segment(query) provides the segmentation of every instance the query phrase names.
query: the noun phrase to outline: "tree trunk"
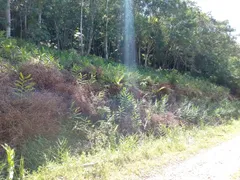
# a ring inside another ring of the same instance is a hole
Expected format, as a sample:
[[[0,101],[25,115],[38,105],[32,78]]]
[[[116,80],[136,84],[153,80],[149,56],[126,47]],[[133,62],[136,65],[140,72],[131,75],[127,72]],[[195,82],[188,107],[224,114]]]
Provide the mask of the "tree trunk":
[[[60,45],[59,34],[59,29],[57,25],[56,21],[54,21],[55,25],[56,36],[57,42],[57,48],[60,49]]]
[[[109,58],[108,49],[108,0],[106,0],[106,24],[105,28],[106,32],[105,35],[105,58],[108,59]]]
[[[154,43],[152,42],[148,42],[147,49],[146,47],[145,61],[145,67],[147,67],[149,59],[150,59],[151,52],[152,52],[154,47]]]
[[[141,46],[139,44],[138,53],[138,65],[141,65]]]
[[[24,17],[24,33],[26,39],[27,33],[27,14],[25,14]]]
[[[145,55],[145,62],[144,66],[147,67],[148,63],[149,56],[150,52],[150,46],[148,42],[147,50],[145,51],[147,51]]]
[[[11,0],[7,0],[6,15],[7,24],[6,27],[6,37],[9,38],[11,37],[11,10],[10,3],[11,5]]]
[[[144,66],[147,67],[148,63],[148,54],[145,54],[145,61]]]
[[[91,28],[90,33],[89,41],[88,46],[87,55],[89,55],[91,51],[93,38],[93,28]]]
[[[94,0],[92,1],[91,2],[91,6],[90,4],[91,8],[91,24],[89,38],[88,46],[87,55],[89,55],[91,51],[92,44],[94,33],[94,23],[96,11],[96,4]]]
[[[23,32],[22,19],[22,15],[20,13],[20,39],[22,39]]]
[[[41,9],[38,13],[38,24],[41,29],[42,17],[42,12]]]
[[[80,25],[80,40],[81,52],[82,57],[84,52],[83,37],[83,6],[84,0],[82,0],[81,5],[81,10]]]

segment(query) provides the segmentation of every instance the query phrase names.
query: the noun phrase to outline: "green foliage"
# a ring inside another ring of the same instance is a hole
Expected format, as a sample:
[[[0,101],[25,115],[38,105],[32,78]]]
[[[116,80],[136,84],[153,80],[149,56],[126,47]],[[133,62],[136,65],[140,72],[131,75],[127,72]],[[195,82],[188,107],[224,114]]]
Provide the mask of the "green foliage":
[[[64,139],[58,139],[58,141],[57,141],[55,146],[51,149],[48,151],[51,151],[47,154],[50,154],[51,159],[46,159],[49,160],[55,160],[53,161],[58,162],[60,163],[66,161],[66,160],[68,157],[69,153],[69,149],[70,147],[68,146],[68,142],[66,138],[62,138]]]
[[[70,151],[70,147],[68,141],[68,139],[64,137],[60,137],[54,140],[53,142],[51,139],[47,139],[42,137],[36,137],[32,139],[31,139],[21,147],[21,154],[25,157],[25,161],[24,163],[26,168],[30,170],[37,170],[39,166],[45,165],[48,162],[54,161],[60,163],[64,161],[68,158]],[[23,177],[24,176],[23,171],[24,173],[24,170],[21,165],[19,168],[19,177]],[[22,163],[20,158],[20,160],[20,166]]]
[[[109,115],[107,118],[107,120],[99,120],[94,126],[95,129],[94,130],[90,135],[89,133],[89,139],[91,143],[92,141],[92,146],[95,150],[99,150],[103,148],[116,148],[118,143],[119,136],[118,132],[118,128],[119,126],[115,123],[115,119],[114,115]]]
[[[79,73],[77,77],[77,80],[78,84],[84,85],[85,84],[92,84],[96,82],[96,75],[90,74],[90,78],[88,80],[87,74],[84,74],[84,75],[81,73]]]
[[[4,178],[4,177],[3,173],[6,165],[5,162],[1,161],[0,162],[0,179],[3,180]]]
[[[180,118],[192,123],[198,123],[199,119],[200,121],[202,117],[200,116],[202,115],[200,112],[200,107],[199,107],[195,105],[191,102],[190,102],[184,101],[186,102],[183,102],[178,110],[178,115]]]
[[[176,160],[180,158],[186,158],[190,157],[198,152],[202,149],[214,146],[221,142],[234,136],[239,130],[239,120],[229,125],[222,125],[214,128],[210,127],[185,129],[185,128],[168,129],[166,136],[157,139],[152,137],[142,136],[137,136],[135,135],[123,138],[120,138],[118,147],[114,149],[105,148],[93,153],[84,152],[80,155],[75,155],[67,159],[64,163],[58,164],[50,161],[46,166],[41,167],[39,170],[28,175],[25,179],[53,179],[61,177],[64,177],[68,179],[72,179],[76,177],[79,179],[112,179],[113,177],[116,179],[127,179],[130,177],[135,177],[139,178],[139,172],[144,172],[144,174],[152,173],[154,167],[156,169],[156,164],[163,166],[173,161],[173,154],[177,154],[181,156],[174,156]],[[161,162],[157,157],[161,157]],[[143,171],[144,168],[147,171]]]
[[[120,107],[122,107],[126,113],[132,113],[134,109],[134,105],[136,104],[135,100],[133,96],[130,92],[128,92],[127,88],[123,88],[121,92],[120,91],[119,99],[120,103]]]
[[[118,109],[116,113],[116,121],[120,126],[120,132],[121,130],[123,134],[127,134],[130,133],[130,134],[139,132],[140,130],[141,123],[140,116],[140,111],[139,106],[140,104],[134,99],[133,95],[129,92],[128,92],[127,88],[123,88],[119,95],[118,94],[119,105]]]
[[[15,94],[21,98],[22,98],[28,93],[32,92],[34,90],[34,86],[35,84],[36,83],[32,82],[31,74],[30,74],[26,76],[25,77],[21,71],[19,74],[19,78],[20,79],[16,80],[15,85]]]
[[[7,155],[6,159],[7,157],[7,165],[8,163],[7,170],[8,173],[7,180],[12,180],[14,177],[15,164],[14,159],[15,157],[15,153],[14,149],[11,148],[11,147],[6,144],[1,146],[5,149]]]
[[[40,25],[34,24],[30,24],[30,26],[28,28],[27,34],[29,39],[33,42],[39,44],[43,42],[47,42],[49,41],[51,37],[50,38],[50,34],[47,28],[44,24],[40,27],[38,26]]]
[[[20,49],[17,45],[17,41],[14,39],[4,39],[0,41],[0,47],[1,57],[8,59],[11,63],[16,63],[19,55],[20,53]]]
[[[139,84],[141,88],[145,90],[150,86],[154,84],[153,80],[152,80],[151,76],[147,76],[145,77],[140,79],[140,80]]]
[[[174,70],[170,72],[168,76],[169,80],[170,83],[173,84],[177,84],[178,82],[177,78],[179,75],[179,73],[175,70]]]
[[[32,140],[29,140],[25,143],[23,145],[20,152],[25,158],[25,167],[31,170],[37,170],[39,166],[46,164],[47,160],[47,159],[51,159],[48,157],[50,157],[48,153],[50,148],[52,147],[54,143],[47,139],[42,137],[36,137]]]
[[[216,118],[218,118],[221,123],[223,119],[224,119],[228,120],[232,118],[236,118],[238,113],[239,103],[237,102],[230,102],[229,100],[225,99],[224,99],[219,102],[219,106],[218,106],[213,110],[213,114],[214,114]]]
[[[125,70],[124,66],[123,66],[119,64],[116,66],[114,66],[114,65],[110,63],[108,64],[104,67],[104,73],[102,78],[105,82],[112,83],[118,86],[121,86],[125,76]]]
[[[160,100],[156,100],[152,106],[152,107],[151,111],[155,113],[159,113],[161,114],[166,112],[167,110],[168,104],[169,106],[168,101],[169,97],[170,96],[167,95],[163,96]]]
[[[24,161],[24,159],[21,155],[20,161],[18,166],[16,163],[17,162],[15,159],[15,150],[10,147],[10,146],[6,144],[2,145],[2,146],[6,153],[6,162],[2,161],[0,163],[0,179],[4,179],[11,180],[16,179],[23,180],[25,176]]]
[[[64,69],[70,69],[75,65],[79,66],[82,62],[83,64],[82,59],[73,48],[72,50],[68,51],[63,51],[60,53],[59,60],[60,65],[62,65]],[[84,68],[86,65],[85,63]]]
[[[24,162],[24,159],[22,155],[20,159],[19,170],[19,178],[20,180],[24,180],[25,176]]]
[[[59,37],[60,48],[66,49],[71,48],[71,50],[59,51],[48,47],[56,46],[54,30],[50,32],[53,44],[45,42],[39,48],[32,44],[21,40],[7,39],[0,37],[1,62],[9,61],[10,69],[4,72],[17,71],[17,64],[26,61],[40,62],[47,66],[54,66],[62,70],[68,70],[77,80],[76,87],[88,84],[89,90],[92,95],[91,102],[96,113],[87,117],[81,114],[81,107],[76,107],[74,103],[70,105],[72,94],[66,98],[70,107],[65,119],[61,121],[61,130],[54,142],[50,139],[39,137],[30,138],[21,148],[21,153],[27,159],[20,159],[19,168],[14,168],[20,179],[24,179],[24,164],[31,170],[36,170],[41,166],[51,162],[63,163],[69,160],[69,153],[93,153],[98,152],[105,148],[114,151],[122,148],[123,151],[133,151],[138,144],[138,140],[142,138],[143,129],[150,120],[153,113],[158,114],[162,117],[168,113],[189,125],[219,124],[239,117],[239,102],[234,100],[228,100],[230,89],[211,83],[208,78],[211,77],[211,81],[217,82],[225,70],[225,60],[212,55],[221,51],[221,47],[217,46],[210,52],[211,48],[193,47],[206,45],[212,34],[208,34],[202,39],[203,34],[195,37],[193,33],[199,33],[198,29],[189,21],[193,14],[182,7],[178,10],[180,18],[173,12],[165,14],[160,19],[153,17],[140,19],[142,27],[138,27],[137,32],[138,44],[141,48],[140,58],[147,58],[147,63],[150,67],[159,64],[166,69],[138,68],[134,70],[130,70],[123,65],[112,61],[107,61],[102,58],[94,56],[80,56],[76,50],[72,49],[70,40],[65,35],[66,41],[63,37]],[[22,98],[34,90],[34,84],[30,75],[25,75],[20,72],[19,79],[15,81],[15,94]],[[156,100],[151,97],[153,90],[161,93],[161,88],[153,89],[165,83],[175,85],[177,90],[173,90],[173,95],[177,97],[174,103],[169,104],[171,97],[161,94],[161,98]],[[234,65],[238,66],[238,57],[228,57],[226,50],[223,57],[230,58],[231,67],[229,67],[224,82],[228,81],[236,87],[239,74]],[[94,31],[99,39],[94,38],[91,53],[101,54],[103,30],[101,28],[101,19],[96,27],[99,31]],[[177,142],[177,133],[164,125],[160,125],[159,129],[160,135],[168,136]],[[95,175],[85,176],[95,178],[99,174],[105,177],[101,168],[102,162],[92,168]],[[112,29],[110,36],[111,48],[117,48],[116,29]],[[145,96],[137,99],[131,90],[133,86],[140,87]],[[113,85],[117,85],[119,92],[116,97],[112,97],[109,89]],[[124,156],[116,161],[120,164],[127,160],[132,159],[130,155]],[[0,164],[0,172],[6,173],[6,163]],[[149,158],[151,153],[143,149],[144,157]],[[222,36],[218,37],[214,36],[214,40],[226,40]],[[185,148],[180,144],[176,143],[173,148]],[[46,23],[48,17],[58,17],[53,14],[46,14]],[[66,27],[75,25],[69,25],[59,22],[58,26],[62,25]],[[203,53],[204,57],[199,58],[196,52]],[[206,72],[206,77],[194,77],[191,75],[200,76]],[[206,23],[213,23],[204,15]],[[185,25],[194,26],[195,28],[186,29]],[[147,24],[154,29],[149,33]],[[117,50],[109,56],[117,56]],[[59,9],[63,4],[54,3],[60,7],[53,7]],[[190,34],[193,42],[186,39]],[[86,5],[84,13],[89,13]],[[149,57],[146,52],[150,46]],[[64,29],[57,35],[62,36]],[[71,9],[71,5],[62,3]],[[88,36],[83,40],[87,43]],[[181,21],[186,16],[186,22]],[[59,17],[61,19],[70,18],[68,17]],[[114,27],[114,20],[110,26]],[[128,136],[131,134],[138,134],[135,136]],[[205,62],[197,65],[196,62]],[[1,63],[1,69],[5,64]],[[88,16],[84,17],[87,22]],[[143,64],[141,59],[139,65]],[[95,89],[96,84],[100,86]],[[200,38],[203,42],[197,41]],[[158,24],[161,20],[162,24]]]
[[[103,110],[104,107],[100,109],[102,110],[104,115],[101,116],[105,119],[99,120],[93,124],[91,122],[88,118],[84,117],[79,113],[78,112],[78,108],[74,108],[73,104],[71,109],[75,109],[72,114],[72,122],[67,123],[69,127],[67,128],[66,133],[71,134],[72,137],[78,137],[84,140],[87,140],[89,144],[91,149],[100,150],[98,149],[109,147],[109,148],[114,147],[116,146],[118,137],[118,126],[115,122],[115,115],[110,113],[110,109]],[[83,149],[81,150],[84,150],[84,146]]]
[[[215,82],[234,89],[239,86],[239,75],[238,71],[239,67],[239,47],[233,34],[234,30],[227,21],[218,21],[210,15],[205,13],[192,1],[186,1],[172,0],[171,2],[155,0],[151,1],[144,0],[134,2],[134,12],[137,48],[138,52],[138,65],[142,65],[165,69],[176,69],[182,72],[188,72],[194,75],[208,78]],[[121,0],[108,0],[108,7],[105,0],[98,0],[98,3],[92,0],[86,1],[83,7],[79,2],[58,1],[34,0],[33,3],[18,1],[11,4],[12,18],[12,22],[15,22],[12,28],[12,34],[16,37],[60,50],[66,50],[70,49],[71,52],[65,51],[58,55],[60,66],[70,70],[74,64],[86,66],[84,58],[80,58],[78,54],[81,45],[79,41],[82,37],[83,43],[83,54],[88,56],[90,54],[105,57],[108,51],[109,58],[119,62],[123,55],[122,53],[124,36],[124,31],[120,28],[124,18],[123,4]],[[2,38],[5,36],[2,30],[0,34],[1,49],[0,47],[1,55],[15,63],[26,61],[29,57],[29,51],[18,44],[15,40]],[[122,76],[121,72],[117,77],[113,76],[114,83],[119,83]],[[83,25],[83,29],[79,30],[79,17],[85,17],[80,20]],[[93,64],[98,65],[104,64],[103,60],[93,62]],[[0,22],[0,27],[6,27],[6,22]],[[111,81],[110,76],[106,75],[106,80]],[[170,82],[174,82],[178,79],[170,78]],[[23,19],[27,28],[23,28]],[[3,6],[3,10],[7,7]],[[74,36],[78,34],[77,38]]]
[[[20,47],[22,48],[19,48],[19,53],[18,57],[17,57],[20,62],[25,62],[29,60],[30,60],[32,54],[30,53],[32,52],[27,51],[24,47]]]

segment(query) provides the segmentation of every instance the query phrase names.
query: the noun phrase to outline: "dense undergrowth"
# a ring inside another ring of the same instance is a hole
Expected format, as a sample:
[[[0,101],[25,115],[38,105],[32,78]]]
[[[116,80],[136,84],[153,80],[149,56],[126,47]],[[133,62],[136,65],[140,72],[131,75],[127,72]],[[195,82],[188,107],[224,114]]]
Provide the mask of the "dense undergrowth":
[[[196,126],[213,125],[218,125],[239,117],[239,100],[231,95],[229,89],[210,83],[207,79],[195,78],[187,74],[182,74],[174,70],[156,70],[144,68],[127,69],[124,65],[93,56],[81,57],[75,50],[65,51],[60,51],[43,46],[39,47],[29,43],[14,39],[6,39],[0,36],[0,144],[7,144],[0,151],[3,156],[6,149],[12,155],[7,155],[8,163],[0,163],[0,174],[11,179],[15,175],[23,178],[23,163],[28,171],[36,170],[50,161],[61,163],[68,159],[70,154],[93,154],[105,148],[117,150],[122,147],[122,142],[127,138],[133,138],[133,141],[138,141],[147,136],[162,137],[172,130],[179,127],[186,129]],[[16,148],[16,163],[14,166],[14,152],[10,147]]]

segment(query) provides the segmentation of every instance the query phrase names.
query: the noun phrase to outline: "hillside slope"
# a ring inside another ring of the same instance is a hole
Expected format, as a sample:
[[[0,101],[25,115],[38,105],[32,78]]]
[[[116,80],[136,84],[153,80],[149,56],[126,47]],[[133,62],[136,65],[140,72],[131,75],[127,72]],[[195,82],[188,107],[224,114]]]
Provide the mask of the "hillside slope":
[[[26,167],[32,171],[50,160],[61,162],[65,157],[64,153],[67,148],[72,153],[89,152],[108,147],[116,148],[122,139],[135,135],[139,137],[146,135],[158,137],[166,135],[168,130],[180,127],[187,128],[194,126],[217,125],[238,117],[239,101],[229,94],[229,89],[211,83],[205,79],[195,78],[187,74],[182,74],[174,70],[157,70],[145,68],[128,69],[122,64],[111,61],[106,61],[101,58],[93,56],[85,57],[79,56],[75,50],[65,51],[59,51],[42,46],[38,48],[33,44],[13,39],[6,39],[2,38],[0,44],[0,144],[6,143],[15,148],[26,158]]]

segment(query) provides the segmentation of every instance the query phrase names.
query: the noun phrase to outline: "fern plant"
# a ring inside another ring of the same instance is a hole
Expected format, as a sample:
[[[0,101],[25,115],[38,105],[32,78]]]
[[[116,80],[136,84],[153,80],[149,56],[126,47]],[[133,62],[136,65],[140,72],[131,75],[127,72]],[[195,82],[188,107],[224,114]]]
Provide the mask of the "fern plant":
[[[17,41],[14,39],[3,39],[0,43],[0,45],[1,49],[0,47],[1,56],[8,59],[10,62],[15,63],[16,63],[16,60],[18,60],[18,56],[20,52],[19,49],[20,49],[17,45]]]
[[[22,155],[20,159],[19,170],[19,179],[22,180],[25,178],[25,174],[24,163],[24,159]]]
[[[23,180],[25,175],[24,163],[24,159],[25,158],[21,157],[20,162],[18,166],[18,170],[16,167],[15,160],[15,150],[10,147],[10,146],[6,144],[2,145],[2,146],[6,153],[6,160],[2,161],[0,161],[0,179],[4,179],[9,180],[16,179]]]
[[[167,111],[168,103],[169,96],[167,95],[164,96],[160,99],[162,100],[156,100],[152,106],[152,112],[157,113],[165,113]]]
[[[61,138],[63,139],[58,139],[58,140],[55,146],[51,149],[49,150],[52,151],[48,154],[51,154],[52,152],[52,156],[53,160],[54,160],[60,163],[64,162],[69,156],[69,151],[68,142],[66,138]]]
[[[0,180],[4,179],[3,174],[4,170],[6,165],[5,162],[1,161],[0,162]]]
[[[15,153],[14,149],[11,148],[11,147],[6,144],[1,146],[5,149],[7,156],[7,165],[8,163],[7,169],[8,175],[6,179],[8,180],[12,180],[14,177],[15,164],[14,159],[15,157]]]
[[[125,76],[125,70],[120,66],[119,65],[115,67],[110,64],[109,64],[103,69],[105,69],[102,79],[106,82],[113,84],[120,87],[121,86],[123,85],[122,81],[124,80]]]
[[[118,142],[119,135],[118,132],[118,126],[115,122],[115,118],[114,114],[110,115],[107,116],[106,120],[100,120],[96,122],[93,126],[94,127],[94,131],[91,133],[91,137],[89,139],[91,143],[92,141],[92,149],[93,147],[97,150],[98,149],[109,147],[107,148],[115,148]]]
[[[119,97],[120,101],[120,106],[123,107],[130,113],[133,111],[135,100],[132,94],[128,92],[126,88],[122,88],[124,89],[122,90]]]
[[[203,115],[200,110],[200,107],[191,102],[190,102],[186,100],[184,100],[186,101],[181,104],[180,103],[180,107],[176,112],[177,116],[178,116],[182,119],[186,120],[191,123],[195,123],[196,124],[199,119],[201,119],[200,117]]]
[[[79,73],[77,77],[77,83],[82,85],[87,84],[94,84],[96,81],[96,75],[91,74],[90,77],[90,79],[87,78],[87,74],[85,74]]]
[[[129,92],[128,92],[126,88],[123,88],[123,89],[118,97],[119,101],[120,104],[117,112],[116,113],[116,119],[118,124],[119,122],[122,131],[126,133],[130,133],[137,132],[140,130],[140,126],[142,125],[140,117],[140,113],[139,104],[134,98],[132,94]]]
[[[32,54],[30,53],[32,52],[27,51],[26,48],[22,47],[18,49],[20,50],[19,51],[18,58],[21,62],[29,60]]]
[[[33,80],[32,79],[31,74],[30,74],[26,76],[24,76],[22,72],[20,72],[19,77],[19,78],[20,79],[16,80],[15,85],[15,94],[21,98],[23,98],[23,96],[27,93],[31,92],[35,89],[34,88],[35,83],[31,81]]]

